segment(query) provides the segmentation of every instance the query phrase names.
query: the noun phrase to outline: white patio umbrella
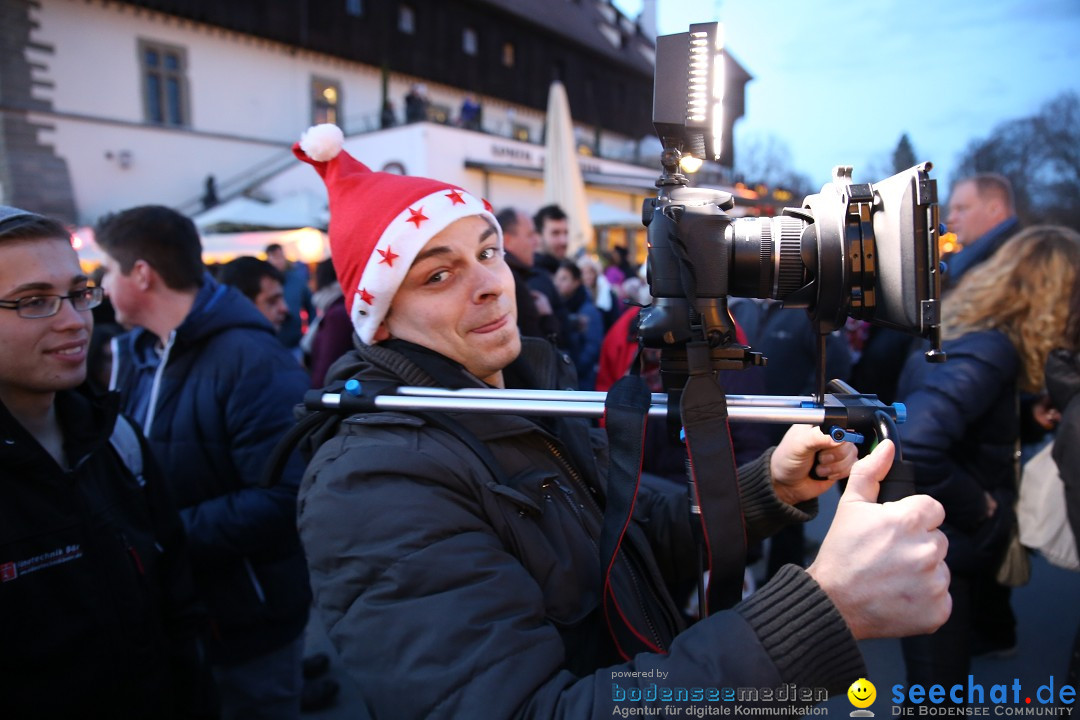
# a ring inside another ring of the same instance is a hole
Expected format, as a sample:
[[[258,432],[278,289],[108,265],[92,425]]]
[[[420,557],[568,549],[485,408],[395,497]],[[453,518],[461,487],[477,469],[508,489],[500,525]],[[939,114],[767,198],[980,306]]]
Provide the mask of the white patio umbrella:
[[[585,188],[579,165],[574,132],[568,100],[564,86],[557,80],[550,85],[546,121],[544,180],[544,204],[558,204],[569,217],[569,233],[568,256],[572,256],[581,248],[592,247],[593,230],[590,220]]]
[[[327,219],[325,200],[303,192],[298,192],[268,202],[264,202],[243,196],[236,197],[193,216],[193,221],[201,233],[212,232],[220,226],[246,226],[263,229],[288,229],[325,226]]]

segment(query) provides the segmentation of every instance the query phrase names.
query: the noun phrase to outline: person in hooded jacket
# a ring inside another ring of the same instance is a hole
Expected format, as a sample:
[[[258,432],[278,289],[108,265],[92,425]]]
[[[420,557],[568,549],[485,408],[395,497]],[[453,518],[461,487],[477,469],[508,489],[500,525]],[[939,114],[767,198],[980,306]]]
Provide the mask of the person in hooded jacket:
[[[555,285],[570,314],[569,336],[570,340],[568,352],[575,364],[581,390],[593,390],[595,386],[597,367],[604,335],[603,319],[583,282],[583,275],[579,266],[573,260],[565,259],[560,262],[554,278]]]
[[[293,421],[292,411],[309,385],[306,373],[276,337],[270,323],[239,290],[216,282],[202,266],[200,238],[191,220],[165,207],[143,205],[103,219],[95,235],[105,255],[103,284],[114,305],[118,321],[136,329],[114,340],[112,388],[121,391],[124,410],[139,423],[166,476],[188,535],[197,587],[210,612],[214,630],[210,651],[226,717],[296,717],[299,713],[303,636],[311,598],[305,562],[295,528],[296,492],[302,469],[298,458],[275,488],[260,487],[265,461]]]
[[[302,483],[298,518],[320,617],[373,718],[606,718],[682,688],[703,691],[679,701],[685,707],[717,704],[703,689],[775,688],[789,682],[820,693],[841,691],[866,672],[856,638],[927,631],[948,615],[940,505],[925,496],[879,506],[872,501],[892,455],[889,441],[853,469],[855,451],[804,425],[738,473],[743,523],[751,537],[810,516],[815,497],[851,471],[836,522],[810,571],[790,566],[750,599],[686,628],[665,584],[695,573],[693,533],[685,493],[663,494],[641,488],[621,549],[605,574],[598,551],[607,492],[605,443],[582,418],[529,416],[528,412],[477,413],[370,410],[320,417],[305,445],[314,453]],[[516,326],[513,276],[503,257],[501,233],[488,204],[451,183],[373,172],[342,150],[343,134],[334,126],[309,129],[293,151],[322,175],[330,192],[332,254],[360,343],[331,369],[330,380],[359,380],[364,395],[401,386],[561,389],[577,387],[572,362],[544,339],[522,338]],[[812,467],[829,480],[809,479]]]
[[[65,227],[53,219],[15,208],[0,206],[0,659],[0,714],[7,718],[215,718],[216,698],[201,638],[206,619],[193,587],[183,528],[158,469],[137,429],[118,414],[118,396],[98,396],[86,382],[93,308],[102,301],[101,289],[88,284]]]

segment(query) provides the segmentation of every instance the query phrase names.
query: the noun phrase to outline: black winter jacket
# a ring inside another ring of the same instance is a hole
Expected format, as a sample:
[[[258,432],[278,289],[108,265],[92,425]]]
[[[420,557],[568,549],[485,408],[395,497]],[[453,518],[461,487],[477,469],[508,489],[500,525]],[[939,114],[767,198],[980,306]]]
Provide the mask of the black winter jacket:
[[[181,523],[144,443],[142,448],[145,485],[141,487],[109,442],[117,414],[117,397],[94,403],[74,390],[56,394],[56,406],[71,470],[65,471],[0,404],[0,715],[12,718],[161,718],[207,716],[216,711],[208,666],[202,666],[197,638],[207,619],[195,599]]]
[[[1065,488],[1067,514],[1073,534],[1080,549],[1080,354],[1062,349],[1055,349],[1048,358],[1046,368],[1046,386],[1053,405],[1060,410],[1062,417],[1056,433],[1052,453]]]
[[[685,492],[672,496],[641,490],[629,539],[631,547],[616,580],[622,608],[662,651],[621,660],[608,633],[600,603],[601,574],[597,543],[605,491],[603,443],[594,445],[586,421],[531,419],[514,415],[445,413],[489,448],[504,474],[497,478],[457,436],[404,411],[348,416],[333,437],[321,438],[300,490],[299,525],[311,572],[317,610],[374,718],[610,717],[625,689],[675,688],[776,687],[786,682],[838,691],[865,672],[855,642],[836,609],[810,577],[792,565],[734,611],[716,613],[686,631],[664,584],[694,571]],[[360,347],[335,367],[337,378],[357,376],[362,382],[455,387],[484,386],[446,359],[393,340],[385,346]],[[509,387],[573,388],[572,367],[546,343],[525,339],[522,356],[503,373]],[[751,530],[808,516],[777,501],[768,483],[768,456],[742,473],[740,482]]]
[[[943,504],[947,516],[942,529],[949,540],[947,562],[952,570],[982,572],[996,568],[1015,524],[1016,476],[1015,454],[1019,430],[1017,383],[1020,365],[1019,356],[1008,337],[996,330],[970,333],[942,344],[949,361],[941,364],[926,363],[920,351],[909,356],[898,386],[898,398],[907,405],[907,420],[899,426],[904,458],[915,463],[917,490],[933,497]],[[986,520],[988,492],[998,502],[995,516]]]
[[[299,636],[306,625],[311,598],[303,555],[295,528],[296,493],[304,467],[298,460],[287,467],[281,483],[271,488],[260,487],[265,464],[278,440],[293,424],[293,406],[301,400],[310,383],[304,370],[275,336],[270,325],[246,297],[207,276],[193,306],[159,358],[156,336],[141,328],[115,339],[112,387],[121,391],[124,411],[140,424],[163,471],[187,532],[197,589],[209,609],[215,629],[210,651],[214,662],[239,662],[281,647]]]

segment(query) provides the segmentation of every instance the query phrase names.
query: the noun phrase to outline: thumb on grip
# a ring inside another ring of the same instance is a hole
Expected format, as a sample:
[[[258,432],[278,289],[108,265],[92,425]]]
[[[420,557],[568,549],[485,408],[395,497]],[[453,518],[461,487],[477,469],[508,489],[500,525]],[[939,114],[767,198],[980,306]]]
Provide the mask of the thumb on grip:
[[[894,456],[894,446],[892,441],[886,440],[878,444],[870,454],[856,462],[852,467],[842,501],[857,502],[877,502],[879,495],[879,484],[887,475]]]

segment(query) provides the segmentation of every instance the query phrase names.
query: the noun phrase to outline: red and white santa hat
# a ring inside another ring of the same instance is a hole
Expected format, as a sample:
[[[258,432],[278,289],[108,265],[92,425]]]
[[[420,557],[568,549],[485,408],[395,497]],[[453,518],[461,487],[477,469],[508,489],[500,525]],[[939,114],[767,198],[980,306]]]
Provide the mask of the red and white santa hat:
[[[332,259],[353,325],[362,343],[371,343],[413,261],[429,240],[456,220],[476,215],[486,218],[497,229],[498,249],[502,250],[502,232],[487,201],[475,197],[455,185],[431,179],[373,171],[343,150],[344,135],[336,125],[324,124],[309,128],[292,148],[295,156],[315,167],[327,186],[330,212],[329,235]]]

